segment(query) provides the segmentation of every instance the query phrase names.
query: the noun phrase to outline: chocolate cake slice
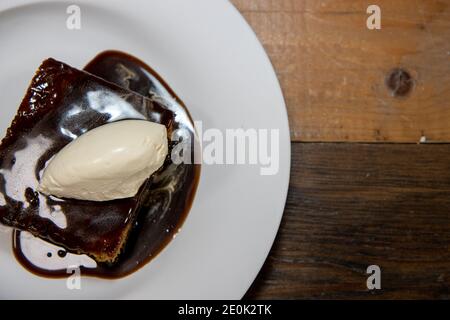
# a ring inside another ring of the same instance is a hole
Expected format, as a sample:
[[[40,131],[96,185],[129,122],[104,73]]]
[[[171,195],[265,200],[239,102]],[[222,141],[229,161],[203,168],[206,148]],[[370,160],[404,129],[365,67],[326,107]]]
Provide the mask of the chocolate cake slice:
[[[58,198],[37,192],[40,179],[47,162],[60,150],[71,141],[87,131],[107,123],[128,119],[138,119],[156,122],[165,125],[170,137],[174,114],[156,102],[83,71],[78,70],[53,59],[47,59],[38,69],[12,123],[0,145],[0,223],[25,231],[50,242],[61,246],[74,253],[87,254],[99,262],[112,263],[117,259],[133,227],[141,204],[146,201],[148,190],[146,186],[151,178],[143,185],[137,195],[131,198],[102,202]]]

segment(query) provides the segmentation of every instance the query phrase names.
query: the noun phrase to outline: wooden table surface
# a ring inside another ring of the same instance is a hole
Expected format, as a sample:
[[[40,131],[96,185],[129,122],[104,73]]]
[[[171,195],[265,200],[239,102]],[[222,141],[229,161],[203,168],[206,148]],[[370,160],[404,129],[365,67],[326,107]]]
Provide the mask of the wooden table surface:
[[[450,80],[450,0],[231,0],[254,30],[271,58],[281,84],[287,104],[292,142],[292,165],[290,189],[281,228],[270,254],[257,279],[246,295],[248,299],[304,298],[355,299],[379,298],[383,299],[400,298],[450,299],[450,143]],[[370,30],[366,27],[367,9],[373,3],[381,8],[381,30]],[[378,265],[381,270],[381,290],[369,290],[366,285],[368,265]]]

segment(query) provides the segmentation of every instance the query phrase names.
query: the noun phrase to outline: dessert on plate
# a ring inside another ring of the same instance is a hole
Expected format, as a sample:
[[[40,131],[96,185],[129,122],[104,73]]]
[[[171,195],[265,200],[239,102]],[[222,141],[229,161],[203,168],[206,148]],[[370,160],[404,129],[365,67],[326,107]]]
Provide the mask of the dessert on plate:
[[[0,223],[14,228],[14,249],[16,257],[29,270],[40,275],[61,276],[67,275],[64,269],[55,269],[45,263],[36,264],[27,257],[22,245],[24,232],[74,255],[86,255],[95,261],[95,267],[82,267],[83,274],[112,278],[122,277],[140,268],[160,251],[179,229],[192,203],[199,176],[200,166],[192,163],[173,164],[170,154],[178,141],[170,141],[174,131],[182,129],[188,132],[193,158],[197,141],[191,118],[185,106],[155,71],[136,58],[117,51],[106,51],[95,58],[82,71],[51,58],[44,61],[38,69],[0,146]]]

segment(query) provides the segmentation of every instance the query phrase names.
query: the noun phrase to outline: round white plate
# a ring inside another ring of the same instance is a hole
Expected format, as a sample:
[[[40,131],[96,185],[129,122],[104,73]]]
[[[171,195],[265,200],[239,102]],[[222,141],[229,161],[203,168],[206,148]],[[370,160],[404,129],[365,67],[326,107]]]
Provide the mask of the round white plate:
[[[66,26],[67,8],[72,2],[45,2],[29,0],[1,0],[0,5],[0,132],[2,136],[14,115],[31,78],[40,62],[49,56],[81,68],[98,53],[107,49],[116,49],[130,53],[140,58],[157,70],[186,104],[194,118],[203,122],[203,130],[210,128],[227,129],[247,128],[280,129],[280,158],[278,175],[262,176],[258,165],[203,165],[198,191],[191,211],[180,233],[163,251],[158,257],[139,271],[123,279],[111,281],[93,278],[82,278],[80,290],[67,290],[66,280],[47,279],[33,275],[19,265],[12,254],[10,232],[0,228],[0,298],[113,299],[239,299],[245,294],[264,262],[272,244],[281,219],[287,193],[290,168],[290,143],[287,116],[283,97],[275,74],[268,58],[253,32],[231,3],[221,0],[76,1],[81,10],[81,30],[69,30]]]

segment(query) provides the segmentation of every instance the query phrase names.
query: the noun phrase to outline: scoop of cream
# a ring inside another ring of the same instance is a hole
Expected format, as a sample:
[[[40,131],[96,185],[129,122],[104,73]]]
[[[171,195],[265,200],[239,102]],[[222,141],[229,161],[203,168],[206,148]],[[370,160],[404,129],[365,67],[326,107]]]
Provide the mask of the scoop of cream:
[[[78,137],[66,146],[51,159],[44,171],[39,187],[39,191],[45,194],[65,198],[96,201],[105,201],[126,198],[135,196],[142,185],[150,176],[162,166],[168,153],[167,131],[164,125],[141,120],[125,120],[100,126]]]

